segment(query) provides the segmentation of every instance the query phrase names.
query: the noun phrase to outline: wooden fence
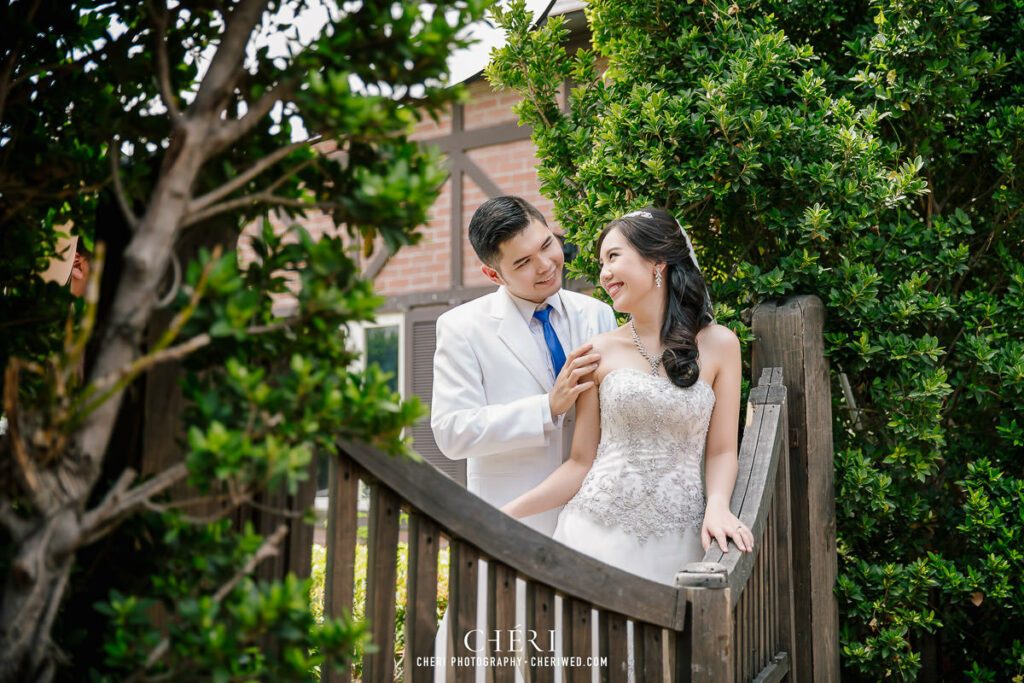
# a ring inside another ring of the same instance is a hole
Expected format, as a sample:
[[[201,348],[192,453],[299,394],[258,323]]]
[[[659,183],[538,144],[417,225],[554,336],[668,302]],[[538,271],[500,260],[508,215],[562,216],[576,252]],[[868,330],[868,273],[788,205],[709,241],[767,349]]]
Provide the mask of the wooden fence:
[[[793,621],[788,484],[785,453],[787,428],[786,391],[779,369],[766,370],[751,395],[739,457],[740,470],[731,508],[755,532],[756,552],[709,550],[702,563],[691,564],[677,576],[677,587],[656,583],[622,571],[573,550],[513,520],[424,463],[391,458],[362,444],[347,444],[332,464],[328,536],[325,613],[338,616],[352,607],[358,524],[357,493],[360,480],[369,487],[365,610],[376,651],[363,657],[362,680],[383,683],[394,680],[395,596],[401,512],[407,513],[408,557],[404,681],[434,681],[433,655],[437,623],[438,551],[444,537],[450,545],[448,626],[454,651],[449,652],[446,681],[475,681],[474,666],[450,666],[450,658],[493,657],[502,662],[509,652],[469,650],[464,634],[477,628],[477,573],[487,571],[486,632],[515,629],[516,577],[526,582],[526,628],[543,635],[553,631],[561,638],[563,656],[587,662],[594,649],[591,619],[597,613],[597,651],[608,663],[598,667],[603,681],[627,681],[627,651],[634,651],[635,681],[780,681],[792,666]],[[553,651],[541,657],[525,655],[529,683],[554,681]],[[591,681],[592,671],[586,665],[565,667],[563,681]],[[488,668],[488,681],[514,681],[513,664]],[[555,623],[555,595],[562,596],[562,623]],[[325,681],[348,681],[350,676],[326,672]],[[626,621],[633,622],[631,644]]]

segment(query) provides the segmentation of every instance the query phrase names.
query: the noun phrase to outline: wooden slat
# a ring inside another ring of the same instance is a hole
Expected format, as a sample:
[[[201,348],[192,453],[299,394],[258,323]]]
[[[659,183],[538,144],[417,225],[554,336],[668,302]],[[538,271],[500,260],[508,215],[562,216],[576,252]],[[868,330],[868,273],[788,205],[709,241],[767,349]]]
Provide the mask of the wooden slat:
[[[406,679],[412,683],[434,683],[434,668],[431,662],[437,630],[437,572],[440,535],[436,524],[427,517],[412,512],[409,516],[408,532],[407,597],[405,629],[405,665]]]
[[[261,507],[249,506],[243,506],[244,514],[253,521],[256,532],[263,536],[270,536],[281,523],[290,525],[290,521],[283,516],[271,510],[288,510],[288,496],[283,484],[272,489],[268,488],[259,493],[255,498]],[[279,552],[259,564],[254,573],[261,581],[272,581],[286,574],[288,554],[286,539],[284,552]]]
[[[771,551],[768,567],[768,585],[770,593],[770,617],[768,635],[769,658],[779,653],[778,640],[779,599],[777,588],[776,548],[777,544],[774,521],[774,510],[772,516],[773,522],[770,535]]]
[[[511,650],[512,640],[510,633],[516,626],[516,579],[514,571],[502,563],[492,561],[488,563],[488,638],[494,638],[496,633],[499,639],[496,644],[488,641],[488,656],[497,658],[501,663],[493,669],[493,683],[512,683],[515,679],[515,666],[503,664],[506,658],[514,658],[520,655]]]
[[[737,671],[741,680],[748,680],[751,673],[751,668],[749,659],[750,647],[750,593],[745,591],[738,599],[739,610],[737,614],[741,636],[736,645],[740,660],[740,665]]]
[[[470,545],[460,540],[454,540],[450,546],[449,615],[450,641],[454,645],[452,655],[457,659],[462,658],[463,664],[457,661],[454,667],[449,657],[447,680],[457,683],[473,683],[476,677],[475,667],[464,663],[468,659],[478,655],[469,650],[466,643],[466,636],[470,630],[477,629],[478,551]]]
[[[677,642],[681,637],[677,639],[677,632],[665,629],[665,666],[666,680],[671,681],[679,681],[682,677],[678,662],[678,646]]]
[[[780,603],[778,609],[779,649],[787,653],[794,680],[801,681],[798,666],[802,655],[797,653],[797,641],[795,631],[795,599],[793,584],[793,557],[791,547],[790,484],[791,478],[789,473],[790,465],[786,445],[781,443],[777,445],[781,456],[775,482],[776,494],[773,498],[773,507],[775,511],[777,523],[776,528],[777,580]],[[787,431],[788,417],[784,411],[782,416],[783,432]]]
[[[793,589],[801,597],[796,610],[796,650],[802,654],[793,665],[798,680],[838,680],[839,674],[838,602],[834,590],[837,573],[834,496],[834,477],[830,385],[828,363],[824,355],[823,330],[825,307],[815,296],[796,296],[783,301],[760,304],[754,309],[752,325],[757,340],[753,346],[752,364],[755,371],[768,366],[780,366],[786,369],[790,433],[797,439],[790,444],[792,521]]]
[[[642,636],[642,629],[641,625],[634,621],[632,624],[632,637],[634,675],[636,683],[645,683],[645,642]]]
[[[758,559],[758,600],[759,604],[758,625],[759,629],[758,644],[758,668],[763,667],[774,653],[770,649],[768,634],[769,606],[768,588],[766,568],[766,556],[762,547]],[[764,536],[767,540],[767,532]]]
[[[526,657],[532,661],[553,657],[554,653],[550,647],[550,634],[555,628],[555,592],[551,587],[528,580],[526,591],[527,641]],[[555,667],[544,665],[530,664],[530,674],[532,683],[553,683]],[[541,651],[535,650],[529,643],[531,634],[535,637],[535,642]]]
[[[692,616],[688,614],[687,630],[679,632],[670,632],[670,647],[672,647],[672,657],[674,661],[674,667],[670,669],[674,680],[680,682],[689,680],[691,675],[691,662],[692,656],[691,652],[692,638]],[[686,609],[690,610],[689,602]]]
[[[737,680],[743,681],[745,674],[743,663],[743,659],[745,652],[745,635],[744,604],[742,598],[735,605],[733,611],[734,616],[733,641],[733,656],[734,670],[737,676]]]
[[[592,655],[592,635],[591,606],[587,603],[578,600],[566,599],[563,603],[563,622],[565,626],[564,651],[566,656],[573,657],[579,657],[583,665],[570,667],[567,672],[567,680],[571,683],[591,683],[591,668],[585,665],[587,661]]]
[[[358,495],[358,481],[354,465],[344,454],[329,459],[329,493],[325,583],[324,614],[329,617],[339,617],[351,614],[353,606],[354,566],[358,523],[357,499]],[[322,668],[322,680],[326,683],[340,683],[351,679],[347,671],[339,673],[334,671],[328,661]]]
[[[395,593],[397,566],[397,550],[400,516],[399,499],[392,491],[377,482],[370,485],[370,502],[367,543],[367,559],[366,610],[368,625],[376,651],[365,653],[363,663],[363,680],[367,683],[391,683],[394,673],[394,643]]]
[[[751,678],[753,673],[759,670],[761,665],[760,620],[762,612],[761,599],[761,577],[759,576],[760,554],[755,560],[750,584],[752,589],[750,625],[751,631]]]
[[[601,683],[625,683],[628,679],[628,649],[626,617],[613,612],[599,611],[599,656],[607,661],[607,666],[603,667],[601,673]]]
[[[681,607],[674,587],[641,578],[571,549],[520,523],[465,490],[427,464],[403,459],[382,457],[375,449],[361,444],[345,443],[340,446],[360,467],[379,480],[387,482],[412,508],[427,512],[442,527],[491,558],[503,562],[521,574],[569,595],[573,595],[598,607],[643,619],[659,626],[681,630],[685,610]]]
[[[653,625],[640,623],[636,625],[634,634],[637,640],[642,642],[643,646],[642,650],[643,654],[642,658],[638,657],[637,666],[638,674],[642,668],[643,674],[642,679],[647,683],[661,683],[664,679],[664,653],[662,637],[662,629]]]
[[[769,552],[768,561],[768,584],[770,591],[770,618],[769,639],[771,651],[773,655],[779,651],[778,644],[778,616],[779,608],[777,572],[777,536],[776,532],[777,522],[777,516],[775,510],[777,499],[775,499],[769,520],[770,522],[766,539],[765,550]]]
[[[787,674],[791,671],[789,656],[785,652],[775,655],[751,682],[754,683],[777,683],[785,679]]]
[[[301,517],[297,517],[288,520],[289,532],[287,537],[288,551],[286,566],[286,572],[292,572],[297,578],[304,579],[310,576],[312,568],[312,551],[314,536],[314,526]],[[317,475],[317,462],[320,458],[313,456],[307,471],[309,476],[305,481],[300,483],[296,494],[292,498],[288,509],[298,511],[312,510],[315,502]]]

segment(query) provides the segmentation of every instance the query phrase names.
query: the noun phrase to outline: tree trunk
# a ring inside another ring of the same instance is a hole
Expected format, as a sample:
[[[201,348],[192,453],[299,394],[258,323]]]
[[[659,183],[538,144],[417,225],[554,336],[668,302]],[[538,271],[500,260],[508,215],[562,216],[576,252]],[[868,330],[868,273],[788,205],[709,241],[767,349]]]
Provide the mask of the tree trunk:
[[[4,653],[0,661],[0,683],[13,683],[23,681],[51,681],[55,671],[55,645],[51,642],[50,634],[74,561],[73,552],[56,557],[51,549],[64,545],[70,533],[77,535],[78,527],[75,514],[68,509],[47,520],[23,541],[6,577],[0,610],[0,652]]]
[[[194,181],[208,155],[235,139],[226,135],[221,115],[241,73],[245,47],[269,0],[243,0],[226,16],[223,37],[187,114],[177,121],[153,191],[124,254],[124,269],[119,280],[107,323],[97,333],[96,358],[88,379],[90,383],[125,370],[138,358],[142,337],[156,301],[156,294],[188,206]],[[35,506],[30,509],[32,531],[12,539],[18,550],[5,579],[0,605],[0,683],[28,680],[49,681],[54,676],[57,650],[51,639],[51,631],[75,557],[75,549],[85,542],[91,531],[82,527],[90,494],[96,485],[121,404],[123,389],[113,393],[86,418],[68,440],[60,461],[42,473],[46,483],[34,497]],[[23,440],[26,451],[37,448]],[[245,132],[236,125],[235,137]]]
[[[75,550],[82,542],[81,520],[90,494],[100,475],[103,458],[116,421],[123,392],[119,390],[89,415],[69,441],[60,464],[46,474],[45,510],[32,510],[37,530],[17,541],[18,551],[5,580],[0,613],[0,652],[4,652],[0,670],[0,683],[29,680],[48,681],[54,676],[56,651],[50,634],[75,557]],[[154,306],[157,288],[167,267],[180,221],[187,206],[191,185],[203,161],[203,145],[210,123],[179,129],[179,148],[173,157],[168,158],[147,210],[125,252],[125,269],[119,282],[106,333],[100,338],[97,359],[89,378],[91,382],[129,366],[138,357],[141,337]]]

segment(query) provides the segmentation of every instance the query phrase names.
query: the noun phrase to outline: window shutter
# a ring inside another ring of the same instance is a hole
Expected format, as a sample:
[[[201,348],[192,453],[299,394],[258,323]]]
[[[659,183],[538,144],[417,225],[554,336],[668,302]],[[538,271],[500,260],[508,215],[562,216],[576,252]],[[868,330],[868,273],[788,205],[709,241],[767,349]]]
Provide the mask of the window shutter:
[[[407,395],[417,395],[421,402],[429,408],[431,400],[433,377],[433,358],[436,345],[436,319],[449,308],[442,306],[432,306],[410,309],[406,319],[406,331]],[[424,459],[445,474],[462,485],[466,486],[466,464],[464,460],[451,460],[442,453],[435,442],[430,425],[429,418],[423,418],[412,427],[413,447]]]

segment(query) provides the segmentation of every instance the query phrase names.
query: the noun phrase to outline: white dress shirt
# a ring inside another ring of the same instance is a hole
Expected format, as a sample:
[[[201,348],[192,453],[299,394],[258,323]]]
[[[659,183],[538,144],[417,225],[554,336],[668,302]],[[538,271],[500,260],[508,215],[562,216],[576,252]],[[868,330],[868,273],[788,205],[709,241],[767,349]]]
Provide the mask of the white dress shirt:
[[[569,338],[569,334],[565,310],[558,291],[539,304],[516,296],[505,290],[526,322],[542,356],[546,361],[551,385],[554,385],[556,377],[550,350],[544,337],[543,323],[534,316],[535,311],[540,310],[550,306],[551,311],[549,318],[566,358],[572,349],[565,343]]]

